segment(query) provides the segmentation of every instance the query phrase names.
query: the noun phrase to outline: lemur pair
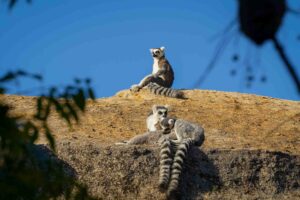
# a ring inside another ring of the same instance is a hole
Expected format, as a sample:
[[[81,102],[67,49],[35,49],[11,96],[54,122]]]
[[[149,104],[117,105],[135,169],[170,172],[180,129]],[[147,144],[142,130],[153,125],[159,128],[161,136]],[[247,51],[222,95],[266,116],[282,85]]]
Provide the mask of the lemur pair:
[[[141,80],[139,84],[131,86],[131,91],[136,92],[145,87],[147,87],[150,91],[151,92],[158,95],[162,95],[170,97],[179,98],[184,98],[184,95],[182,91],[172,89],[171,87],[173,83],[174,79],[174,73],[172,68],[165,56],[165,50],[164,46],[159,48],[154,48],[150,49],[153,59],[154,60],[152,74],[148,75]]]
[[[191,145],[201,146],[204,141],[204,129],[198,125],[184,120],[180,119],[171,118],[167,117],[168,111],[168,106],[160,106],[154,105],[152,109],[152,113],[148,117],[146,121],[147,125],[148,132],[141,135],[136,136],[125,142],[116,144],[134,145],[137,144],[159,144],[161,148],[160,155],[159,187],[161,191],[167,190],[167,197],[171,197],[176,194],[185,158],[189,149]]]

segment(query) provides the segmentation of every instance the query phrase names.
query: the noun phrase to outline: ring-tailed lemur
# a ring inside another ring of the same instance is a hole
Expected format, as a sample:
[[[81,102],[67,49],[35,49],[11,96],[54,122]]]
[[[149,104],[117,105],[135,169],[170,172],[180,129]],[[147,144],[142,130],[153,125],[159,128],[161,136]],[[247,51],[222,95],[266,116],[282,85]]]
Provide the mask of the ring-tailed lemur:
[[[174,73],[172,68],[168,61],[165,57],[165,47],[161,47],[159,48],[151,48],[150,51],[154,60],[152,74],[148,75],[140,81],[140,83],[131,87],[131,90],[135,92],[139,91],[142,88],[147,86],[152,93],[165,96],[177,98],[184,98],[183,92],[178,90],[171,89],[174,79]]]
[[[168,110],[169,106],[167,105],[164,106],[160,105],[152,105],[152,110],[149,115],[146,121],[147,127],[148,132],[145,133],[141,135],[138,135],[130,139],[131,140],[115,143],[119,145],[122,144],[134,145],[135,144],[154,144],[158,142],[161,137],[165,134],[171,133],[170,132],[170,125],[168,124],[164,124],[167,126],[161,126],[161,120],[162,122],[164,118],[166,118],[168,114]],[[174,135],[173,139],[174,137],[175,139],[175,133]]]
[[[171,118],[164,118],[161,122],[161,126],[168,127],[172,129],[171,133],[175,133],[177,140],[167,139],[167,138],[162,141],[162,147],[166,147],[164,149],[165,154],[161,156],[161,160],[166,160],[166,162],[161,162],[160,171],[160,179],[159,185],[161,189],[167,189],[168,186],[167,196],[172,196],[177,190],[180,179],[180,174],[181,176],[182,169],[186,155],[191,145],[201,146],[205,138],[204,133],[204,129],[198,125],[184,120]],[[168,156],[173,156],[172,151],[176,151],[175,152],[173,163],[170,164]],[[176,146],[176,150],[172,149],[172,143],[174,148]],[[166,148],[170,148],[167,151]]]
[[[131,140],[116,143],[114,144],[121,145],[129,145],[148,144],[159,144],[161,145],[165,140],[165,138],[176,140],[177,137],[176,136],[174,131],[171,135],[171,129],[169,124],[165,123],[160,125],[159,129],[154,130],[150,131],[150,130],[147,132],[141,135],[138,135],[130,139]]]
[[[160,105],[153,105],[152,107],[152,111],[150,112],[148,117],[146,121],[148,131],[153,131],[160,130],[162,129],[160,123],[163,119],[167,117],[168,111],[169,106],[167,105],[164,106]]]

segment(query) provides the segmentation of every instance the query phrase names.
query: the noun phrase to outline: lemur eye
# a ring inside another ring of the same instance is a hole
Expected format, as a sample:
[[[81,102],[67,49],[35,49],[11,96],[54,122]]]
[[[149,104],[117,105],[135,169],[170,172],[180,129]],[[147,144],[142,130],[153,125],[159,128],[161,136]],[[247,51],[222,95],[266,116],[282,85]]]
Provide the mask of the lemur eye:
[[[160,115],[164,114],[160,111],[158,111],[158,114]]]

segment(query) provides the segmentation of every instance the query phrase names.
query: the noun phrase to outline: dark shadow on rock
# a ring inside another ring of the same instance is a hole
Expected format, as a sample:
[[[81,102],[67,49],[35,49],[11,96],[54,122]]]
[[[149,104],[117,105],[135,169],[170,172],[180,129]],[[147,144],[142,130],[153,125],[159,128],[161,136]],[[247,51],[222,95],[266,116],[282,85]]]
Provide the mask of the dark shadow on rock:
[[[221,185],[221,183],[218,170],[210,158],[201,150],[197,147],[192,147],[189,151],[187,157],[185,161],[185,166],[182,173],[178,193],[176,199],[185,200],[202,199],[202,195],[207,192],[217,190]]]
[[[16,162],[19,165],[13,166],[8,163],[0,167],[0,186],[1,190],[0,195],[0,199],[54,199],[63,195],[71,192],[75,182],[76,174],[73,168],[65,162],[57,157],[50,149],[43,145],[31,145],[27,147],[28,153],[28,157]]]
[[[67,163],[56,156],[47,146],[43,145],[35,145],[32,149],[33,153],[37,160],[37,166],[33,166],[39,168],[43,173],[45,177],[45,182],[42,188],[39,188],[39,191],[50,194],[48,195],[52,197],[57,197],[68,191],[70,191],[73,187],[74,182],[72,181],[76,179],[76,171]]]
[[[203,151],[197,147],[192,147],[187,156],[180,182],[178,195],[177,199],[188,200],[211,199],[254,199],[281,199],[282,196],[291,197],[285,199],[299,199],[300,195],[299,191],[300,185],[300,156],[277,152],[271,152],[264,150],[256,150],[242,149],[238,150],[224,149],[210,149]],[[93,143],[83,141],[77,142],[62,142],[60,141],[57,146],[59,156],[75,168],[80,181],[88,185],[89,192],[98,198],[109,199],[141,199],[145,200],[160,199],[165,199],[165,193],[160,193],[157,187],[159,176],[159,148],[155,146],[120,146],[116,145],[108,146],[104,146]]]

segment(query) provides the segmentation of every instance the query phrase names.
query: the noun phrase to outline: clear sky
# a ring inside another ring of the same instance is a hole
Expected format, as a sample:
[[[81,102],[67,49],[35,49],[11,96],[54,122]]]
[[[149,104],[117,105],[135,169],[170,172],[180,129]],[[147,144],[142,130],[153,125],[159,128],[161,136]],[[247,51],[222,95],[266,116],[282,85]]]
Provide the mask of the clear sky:
[[[218,42],[227,38],[231,39],[225,51],[204,83],[200,88],[225,91],[235,91],[295,100],[300,100],[294,85],[271,43],[266,43],[262,48],[258,48],[253,45],[238,32],[237,22],[232,31],[225,34],[220,34],[224,29],[236,16],[237,5],[235,0],[222,1],[218,0],[153,0],[149,1],[133,0],[33,0],[33,5],[27,5],[20,1],[11,13],[4,6],[0,7],[0,69],[2,74],[9,69],[17,69],[22,68],[32,72],[42,73],[45,79],[43,86],[62,85],[72,82],[74,77],[91,77],[97,97],[113,96],[117,91],[128,88],[133,84],[137,83],[146,75],[151,73],[152,61],[148,48],[166,46],[166,55],[175,70],[175,81],[173,87],[191,89],[200,76],[212,57]],[[300,77],[300,40],[296,38],[300,33],[300,16],[288,14],[279,33],[279,39],[283,43],[292,63],[297,66],[297,72]],[[247,88],[245,80],[246,65],[250,65],[255,76],[255,81],[251,88]],[[30,89],[35,87],[32,81],[24,81],[19,91]],[[289,7],[300,9],[300,0],[289,0]],[[239,62],[232,62],[232,56],[235,52],[240,55]],[[261,83],[258,79],[267,73],[267,83]],[[237,75],[233,77],[229,72],[235,68]],[[10,92],[15,92],[13,88]],[[25,93],[30,95],[34,93]]]

